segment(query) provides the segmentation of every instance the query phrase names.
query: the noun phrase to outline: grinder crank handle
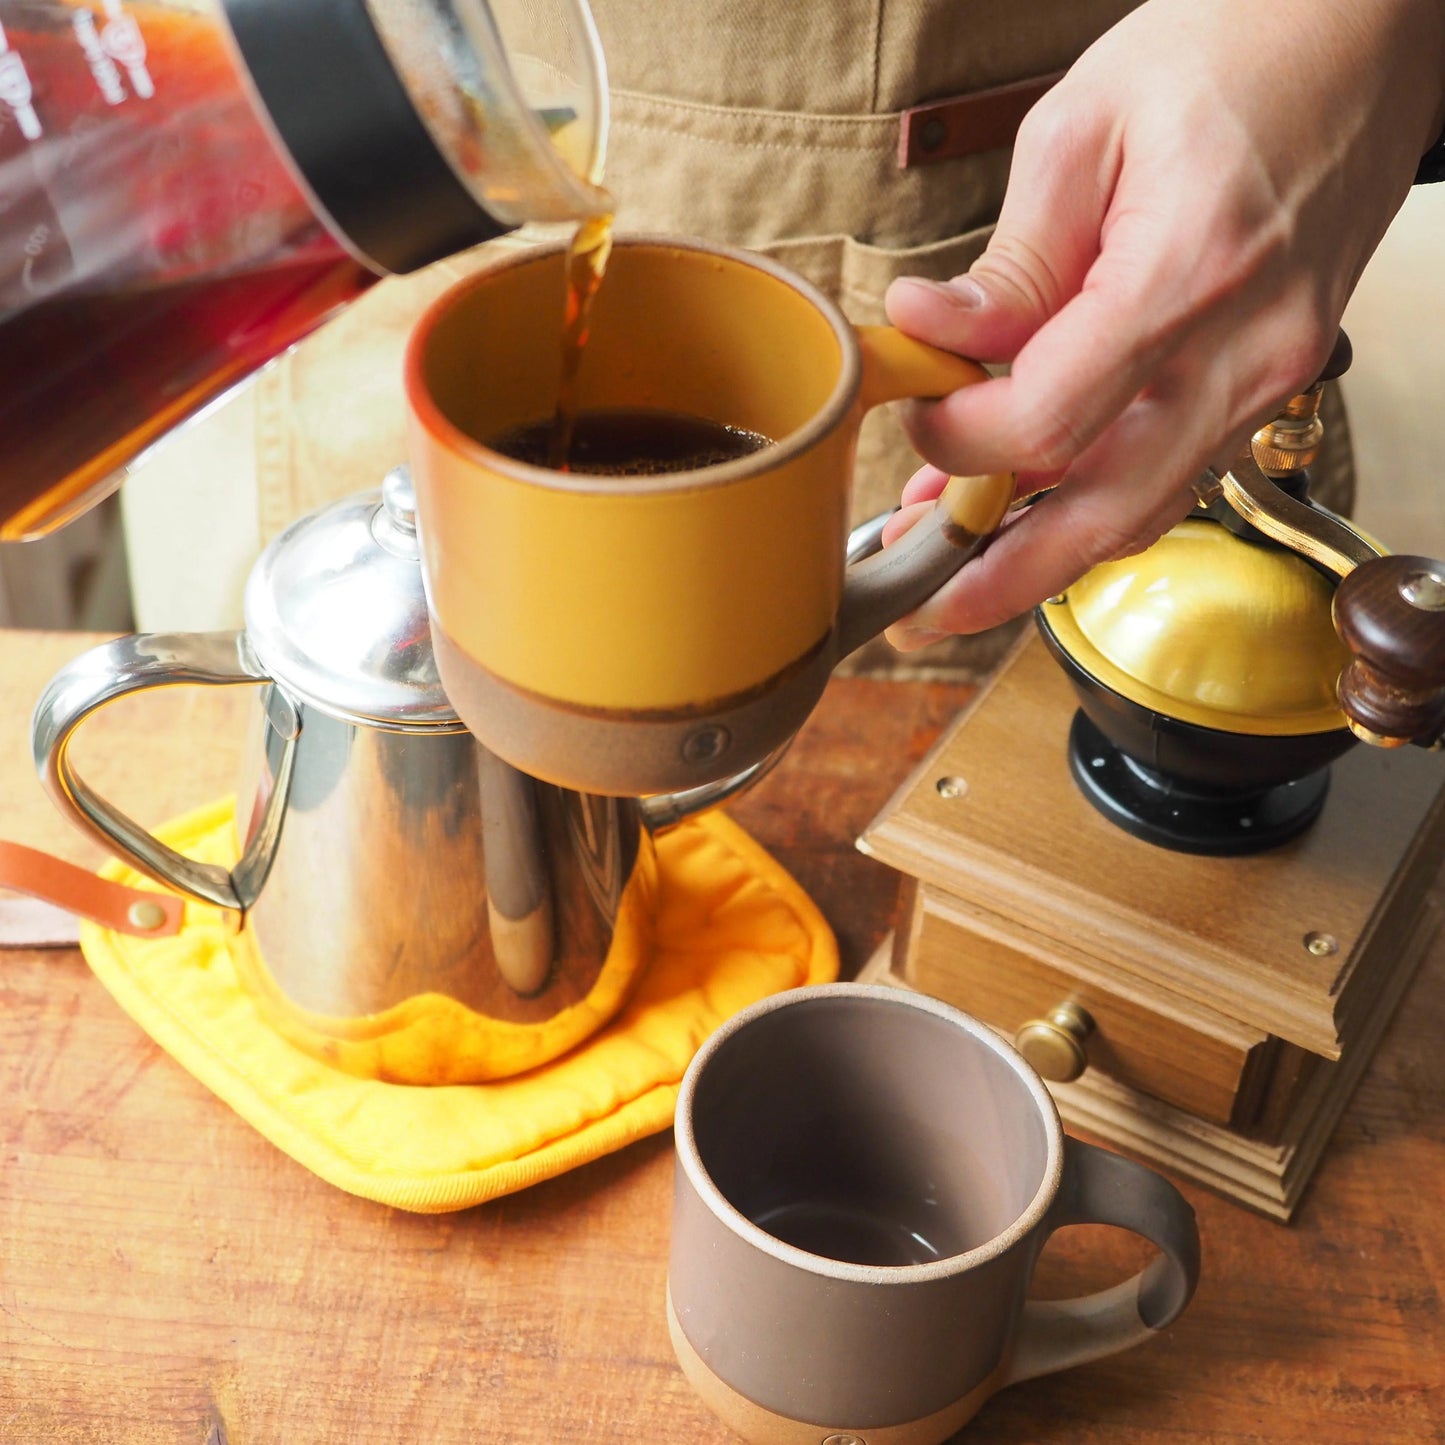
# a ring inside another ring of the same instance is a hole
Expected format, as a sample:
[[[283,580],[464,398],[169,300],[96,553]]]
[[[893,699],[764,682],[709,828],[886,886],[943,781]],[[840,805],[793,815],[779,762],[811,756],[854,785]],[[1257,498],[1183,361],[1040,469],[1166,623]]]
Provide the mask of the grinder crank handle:
[[[1284,487],[1315,459],[1324,432],[1318,414],[1324,384],[1341,376],[1349,367],[1353,349],[1342,330],[1320,376],[1255,435],[1247,450],[1218,482],[1229,505],[1262,533],[1341,578],[1332,606],[1336,630],[1353,657],[1337,681],[1338,700],[1351,730],[1362,740],[1384,747],[1410,742],[1434,746],[1445,729],[1445,564],[1420,557],[1391,557],[1333,513],[1296,498]]]
[[[1387,555],[1332,512],[1299,501],[1280,490],[1260,468],[1252,451],[1245,451],[1218,481],[1229,504],[1260,532],[1340,577],[1333,604],[1335,628],[1353,656],[1338,682],[1338,700],[1351,730],[1362,740],[1379,746],[1434,745],[1445,731],[1445,563],[1422,557]]]

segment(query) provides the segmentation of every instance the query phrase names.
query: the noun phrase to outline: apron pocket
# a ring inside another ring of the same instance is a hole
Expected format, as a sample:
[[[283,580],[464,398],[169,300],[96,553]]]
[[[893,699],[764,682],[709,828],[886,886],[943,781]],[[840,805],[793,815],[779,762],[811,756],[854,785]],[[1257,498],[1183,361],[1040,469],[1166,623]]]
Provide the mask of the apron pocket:
[[[902,113],[826,114],[724,108],[613,90],[606,181],[618,204],[618,228],[692,235],[749,247],[769,246],[789,238],[858,236],[883,246],[907,246],[956,234],[995,217],[1003,195],[1011,158],[1007,147],[906,170],[897,163]]]

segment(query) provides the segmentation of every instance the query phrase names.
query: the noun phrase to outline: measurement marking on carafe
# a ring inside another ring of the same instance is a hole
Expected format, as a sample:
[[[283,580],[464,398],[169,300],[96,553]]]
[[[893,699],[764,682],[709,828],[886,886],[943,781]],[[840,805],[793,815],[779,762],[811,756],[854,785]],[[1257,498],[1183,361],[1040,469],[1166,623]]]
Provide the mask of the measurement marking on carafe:
[[[135,18],[125,10],[121,0],[102,0],[107,20],[100,33],[100,41],[106,56],[125,70],[136,98],[149,99],[155,95],[154,83],[146,65],[147,51],[145,39]]]
[[[33,88],[22,56],[10,46],[2,24],[0,26],[0,103],[8,104],[14,113],[22,136],[30,142],[42,137],[43,129],[33,103]]]
[[[121,78],[119,65],[106,53],[94,16],[88,9],[80,8],[73,14],[72,25],[77,43],[85,57],[93,79],[105,102],[111,106],[122,105],[127,98],[127,92]]]

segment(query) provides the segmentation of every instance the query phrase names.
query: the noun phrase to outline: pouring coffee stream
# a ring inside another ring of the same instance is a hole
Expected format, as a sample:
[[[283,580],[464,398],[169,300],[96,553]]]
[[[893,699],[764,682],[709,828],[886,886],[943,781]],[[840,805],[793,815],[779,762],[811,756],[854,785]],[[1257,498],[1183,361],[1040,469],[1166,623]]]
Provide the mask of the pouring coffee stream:
[[[569,246],[563,324],[563,348],[557,402],[552,424],[547,463],[555,470],[568,471],[578,414],[578,377],[590,330],[593,302],[603,282],[612,244],[613,215],[609,212],[581,222]]]

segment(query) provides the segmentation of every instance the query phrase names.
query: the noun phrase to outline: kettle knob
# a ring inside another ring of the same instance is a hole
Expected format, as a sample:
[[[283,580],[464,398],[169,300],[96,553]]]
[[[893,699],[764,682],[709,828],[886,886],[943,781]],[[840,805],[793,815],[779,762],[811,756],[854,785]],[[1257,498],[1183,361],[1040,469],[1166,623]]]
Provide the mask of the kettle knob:
[[[1394,555],[1371,559],[1350,572],[1338,585],[1332,610],[1337,631],[1354,656],[1339,680],[1339,701],[1353,731],[1365,741],[1390,746],[1413,742],[1432,746],[1445,730],[1445,563],[1418,556]]]
[[[414,562],[420,560],[420,544],[417,531],[415,490],[409,469],[403,465],[394,468],[384,477],[381,490],[381,504],[373,515],[371,529],[373,538],[387,552],[401,560]]]

